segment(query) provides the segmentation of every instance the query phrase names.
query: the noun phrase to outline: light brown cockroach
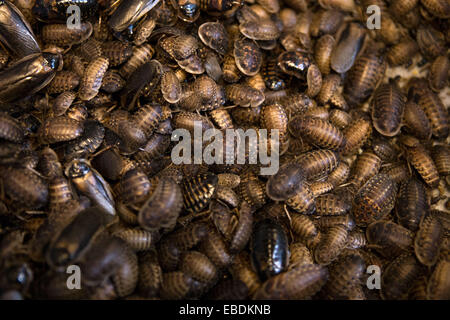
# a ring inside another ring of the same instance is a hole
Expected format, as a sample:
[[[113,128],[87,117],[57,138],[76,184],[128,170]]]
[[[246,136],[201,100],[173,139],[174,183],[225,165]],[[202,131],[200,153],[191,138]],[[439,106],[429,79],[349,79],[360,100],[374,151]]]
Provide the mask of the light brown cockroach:
[[[170,103],[176,103],[181,99],[182,95],[182,88],[180,80],[179,80],[174,71],[168,71],[163,73],[161,80],[161,91],[165,100]]]
[[[444,234],[444,230],[442,225],[439,219],[430,214],[426,214],[423,218],[420,224],[419,230],[417,231],[414,244],[414,248],[417,259],[424,265],[430,267],[436,264],[438,258],[442,243]]]
[[[209,111],[209,114],[211,117],[214,123],[218,126],[220,130],[233,129],[234,127],[233,120],[231,117],[230,113],[225,109],[217,109]]]
[[[163,277],[162,285],[160,290],[160,294],[163,299],[175,300],[179,300],[185,298],[188,294],[191,288],[191,285],[193,280],[182,272],[180,271],[175,271],[173,272],[164,273],[162,279]]]
[[[350,114],[345,111],[338,109],[332,109],[329,113],[329,121],[337,127],[342,130],[343,129],[349,125],[351,121],[351,117]]]
[[[122,262],[118,269],[113,273],[112,277],[112,281],[116,292],[119,297],[124,297],[128,296],[134,292],[136,288],[138,281],[139,272],[138,265],[138,259],[136,255],[133,251],[128,249],[126,250],[121,262]]]
[[[126,42],[116,41],[110,41],[102,43],[103,56],[108,59],[111,67],[115,67],[127,61],[133,54],[133,48],[130,44]]]
[[[349,165],[345,162],[344,161],[340,161],[340,162],[336,168],[331,172],[329,174],[327,178],[327,181],[331,183],[334,187],[335,188],[340,185],[347,181],[348,178],[350,174],[350,169]]]
[[[445,47],[445,35],[431,26],[427,26],[421,25],[418,28],[416,35],[416,40],[419,47],[424,57],[431,60],[439,56],[444,54],[446,50]]]
[[[310,251],[303,243],[299,242],[293,242],[292,244],[291,242],[289,249],[291,254],[289,260],[288,270],[295,268],[299,266],[309,264],[314,264],[313,260],[312,255]]]
[[[450,293],[450,261],[444,259],[439,261],[436,266],[433,272],[428,281],[427,292],[427,298],[434,300],[448,300],[450,297],[449,291]]]
[[[444,88],[448,83],[448,75],[450,68],[450,60],[445,54],[436,58],[431,65],[429,71],[428,76],[429,86],[433,91],[438,92]]]
[[[72,103],[76,98],[77,96],[75,92],[71,91],[67,91],[62,93],[56,97],[53,103],[52,109],[54,116],[61,116],[65,114],[72,104]]]
[[[289,123],[289,132],[296,137],[305,137],[312,143],[324,148],[327,148],[333,150],[340,150],[346,146],[346,139],[343,133],[336,127],[327,121],[315,118],[305,118],[298,116],[292,119]]]
[[[42,37],[44,42],[60,46],[69,46],[81,43],[86,40],[91,36],[93,29],[92,24],[88,22],[83,22],[80,24],[80,28],[70,28],[65,24],[54,24],[44,25],[42,29]]]
[[[373,153],[369,151],[365,151],[357,157],[356,161],[353,165],[350,175],[349,181],[355,184],[355,188],[358,189],[363,185],[371,178],[378,173],[381,167],[382,160],[378,156]]]
[[[250,204],[253,209],[258,209],[262,207],[266,203],[268,195],[266,193],[266,187],[264,183],[255,176],[253,176],[250,178],[245,178],[241,176],[241,181],[237,189],[240,196],[243,200]]]
[[[414,239],[414,233],[411,231],[393,222],[380,220],[372,223],[366,228],[366,235],[369,245],[375,249],[383,256],[387,258],[393,258],[406,251],[410,251],[413,245]]]
[[[185,180],[182,186],[184,205],[186,210],[191,213],[197,213],[202,211],[208,204],[214,194],[217,184],[218,180],[217,176],[211,173],[206,174],[202,174]]]
[[[331,194],[325,194],[320,196],[315,199],[316,209],[315,213],[322,216],[337,215],[342,215],[348,212],[351,208],[351,204],[347,202],[335,195]]]
[[[209,230],[208,234],[202,242],[200,243],[199,250],[207,256],[217,267],[221,269],[226,267],[230,265],[232,261],[232,257],[229,251],[228,247],[223,238],[216,230]]]
[[[328,193],[334,189],[334,185],[331,182],[327,181],[315,181],[317,182],[312,182],[309,186],[314,198],[316,198],[321,195]]]
[[[329,34],[325,34],[317,40],[314,51],[315,55],[314,56],[318,67],[323,75],[327,75],[330,73],[331,65],[331,58],[335,45],[335,38]]]
[[[137,168],[128,171],[121,177],[119,189],[120,191],[120,196],[125,204],[139,204],[146,200],[148,194],[151,188],[150,180],[148,178],[142,170]]]
[[[336,168],[339,164],[339,158],[336,152],[330,150],[324,149],[318,149],[320,150],[315,150],[305,153],[295,160],[302,168],[302,169],[305,174],[307,179],[313,181],[326,176]]]
[[[317,95],[317,99],[320,104],[324,104],[328,102],[333,96],[337,91],[341,83],[341,79],[339,75],[333,73],[326,76],[323,81],[321,89],[318,96]]]
[[[426,114],[422,108],[420,108],[418,104],[411,100],[406,103],[404,113],[404,118],[406,129],[406,131],[410,133],[420,139],[426,139],[426,140],[430,139],[432,134],[430,122]]]
[[[336,259],[344,248],[345,248],[347,241],[348,232],[347,228],[341,225],[337,225],[331,227],[326,230],[317,246],[314,250],[314,257],[316,262],[323,265],[327,265]]]
[[[367,245],[367,239],[365,233],[362,231],[357,229],[353,229],[355,230],[350,231],[348,235],[347,248],[354,249],[356,249],[364,247]]]
[[[235,62],[234,56],[232,54],[228,54],[224,57],[222,66],[223,72],[223,76],[222,76],[225,81],[229,83],[233,83],[237,82],[241,78],[242,74],[240,70],[238,68]]]
[[[341,152],[344,154],[350,154],[358,151],[358,149],[362,147],[366,142],[369,138],[372,132],[372,124],[368,119],[360,118],[354,120],[344,129],[343,133],[346,140],[346,144]]]
[[[121,90],[125,87],[126,83],[124,79],[123,79],[117,71],[108,70],[105,74],[102,80],[102,84],[101,89],[108,93],[113,93],[117,92]]]
[[[286,272],[277,275],[269,279],[260,286],[253,296],[253,299],[258,300],[262,299],[265,300],[269,299],[273,300],[296,299],[306,299],[312,296],[319,291],[328,279],[328,270],[326,267],[313,264],[305,264],[292,269]]]
[[[101,57],[91,61],[87,67],[83,76],[80,83],[80,87],[78,93],[80,99],[86,101],[90,100],[96,96],[102,84],[102,80],[109,66],[109,61],[105,58]]]
[[[320,36],[323,34],[335,34],[339,28],[343,20],[344,16],[340,11],[336,10],[323,10],[321,9],[314,14],[310,27],[310,32],[311,36],[316,37]]]
[[[432,149],[431,155],[435,164],[436,167],[440,175],[445,177],[446,176],[450,175],[450,149],[448,146],[444,145],[435,145]]]
[[[74,198],[73,192],[67,179],[63,177],[61,171],[61,176],[56,176],[52,178],[49,182],[48,188],[49,198],[49,204],[51,209],[56,209],[62,207]]]
[[[416,54],[419,50],[417,43],[412,39],[405,39],[398,43],[393,46],[387,51],[386,58],[390,66],[395,66],[407,64],[408,65],[411,63],[412,59]]]
[[[64,92],[73,90],[77,88],[80,82],[80,76],[75,73],[71,71],[66,70],[62,70],[57,72],[55,76],[48,86],[46,87],[46,91],[50,94],[62,93]]]
[[[318,231],[315,225],[312,220],[308,216],[301,214],[294,213],[296,214],[291,214],[291,227],[293,232],[303,241],[316,237],[318,233]]]
[[[202,253],[197,251],[189,251],[184,253],[181,259],[180,264],[180,270],[188,276],[199,281],[204,282],[210,284],[216,280],[218,276],[218,271],[216,267],[208,257]]]
[[[225,87],[226,96],[228,100],[239,106],[244,107],[250,107],[254,108],[260,106],[264,102],[265,98],[263,93],[259,90],[253,88],[248,85],[242,84],[230,84]]]
[[[179,229],[170,234],[167,240],[173,243],[181,252],[188,250],[196,245],[208,235],[209,226],[202,222],[192,223],[187,226],[187,227]]]
[[[155,27],[157,22],[155,18],[153,17],[148,16],[147,18],[143,19],[144,20],[140,23],[138,25],[135,36],[133,41],[135,45],[139,46],[145,43],[150,36]]]
[[[293,93],[288,95],[287,95],[280,99],[280,104],[283,105],[289,117],[299,114],[304,114],[308,110],[316,106],[316,102],[305,94],[301,93]]]
[[[250,205],[246,201],[242,201],[239,210],[239,220],[234,233],[231,239],[230,244],[230,252],[236,253],[242,250],[247,244],[249,240],[252,233],[253,227],[253,213]]]
[[[157,251],[158,255],[158,259],[160,263],[161,268],[166,272],[176,271],[179,261],[180,261],[181,251],[177,246],[166,239],[164,239],[158,243]]]
[[[286,200],[286,204],[297,212],[304,214],[310,214],[314,212],[316,208],[315,206],[314,195],[307,184],[301,182],[298,192],[292,197]]]

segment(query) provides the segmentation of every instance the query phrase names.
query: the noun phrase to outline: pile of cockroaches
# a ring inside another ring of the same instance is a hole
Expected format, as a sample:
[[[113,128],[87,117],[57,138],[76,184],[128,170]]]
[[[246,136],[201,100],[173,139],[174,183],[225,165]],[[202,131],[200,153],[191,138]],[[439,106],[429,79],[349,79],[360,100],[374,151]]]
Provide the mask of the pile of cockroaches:
[[[0,298],[10,299],[450,299],[450,202],[447,195],[450,184],[448,96],[450,25],[450,2],[446,0],[173,0],[18,0],[0,2],[0,188]],[[279,130],[279,172],[270,176],[261,176],[259,164],[174,164],[171,157],[173,130],[182,128],[193,134],[196,120],[202,129]],[[400,67],[409,77],[388,75]]]

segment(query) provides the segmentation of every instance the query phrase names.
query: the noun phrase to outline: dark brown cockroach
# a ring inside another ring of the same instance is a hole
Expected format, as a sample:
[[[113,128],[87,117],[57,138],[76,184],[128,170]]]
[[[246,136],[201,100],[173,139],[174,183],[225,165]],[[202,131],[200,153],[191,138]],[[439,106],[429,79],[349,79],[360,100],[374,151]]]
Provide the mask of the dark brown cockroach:
[[[131,255],[135,255],[133,251],[129,248],[123,240],[119,238],[111,236],[105,233],[101,233],[90,241],[90,247],[81,259],[80,268],[83,272],[84,276],[82,280],[86,285],[93,286],[100,284],[107,278],[114,275],[122,266],[126,266]],[[135,261],[134,272],[137,273],[137,261]]]
[[[138,257],[139,265],[138,292],[145,297],[156,297],[158,293],[162,283],[162,270],[159,264],[157,254],[155,250],[151,250],[145,252]]]
[[[347,248],[354,249],[365,247],[367,243],[366,235],[363,231],[354,229],[355,230],[350,231],[348,235],[347,246]]]
[[[308,54],[297,51],[288,51],[282,53],[278,58],[277,65],[283,73],[293,76],[299,79],[305,80],[307,77],[309,67],[313,64],[313,58]]]
[[[393,46],[387,51],[386,58],[390,66],[395,66],[407,64],[411,63],[412,59],[419,50],[419,48],[414,40],[410,39],[406,39],[398,43]]]
[[[323,34],[335,34],[341,24],[343,20],[344,16],[340,11],[336,10],[318,10],[314,15],[311,24],[310,29],[310,33],[312,37],[317,37]]]
[[[450,261],[444,259],[439,261],[436,266],[428,281],[427,292],[427,298],[433,300],[448,300],[450,297]]]
[[[191,213],[197,213],[203,210],[207,206],[213,195],[217,186],[218,179],[216,175],[210,173],[196,176],[190,179],[185,180],[182,187],[183,193],[184,205],[186,210]]]
[[[228,36],[227,32],[225,28],[222,23],[216,22],[206,22],[201,25],[198,29],[198,33],[199,37],[203,43],[220,54],[224,55],[228,49]]]
[[[226,204],[222,204],[221,202],[217,201],[212,201],[210,205],[210,209],[212,217],[212,220],[218,231],[228,240],[230,239],[235,227],[235,217],[231,211]]]
[[[180,263],[180,270],[185,274],[193,279],[210,284],[216,280],[218,276],[218,271],[216,267],[207,256],[200,252],[196,251],[187,251],[182,257]]]
[[[262,207],[266,203],[267,199],[266,188],[264,183],[255,176],[252,175],[250,178],[243,178],[241,175],[241,182],[237,190],[241,198],[242,199],[251,205],[253,209],[257,209]]]
[[[335,45],[335,38],[329,34],[325,34],[317,40],[315,47],[314,53],[314,57],[318,67],[323,75],[327,75],[330,73],[331,65],[331,58]]]
[[[90,100],[96,96],[102,84],[102,80],[109,66],[109,61],[105,58],[102,57],[92,60],[86,68],[84,75],[80,82],[80,87],[78,92],[80,99],[85,101]]]
[[[357,157],[356,162],[355,162],[351,171],[349,181],[355,184],[356,191],[358,189],[363,185],[371,178],[378,173],[379,169],[380,171],[382,161],[378,156],[373,153],[369,151],[366,151]]]
[[[433,160],[428,152],[425,147],[420,144],[414,147],[407,147],[406,150],[408,161],[418,172],[423,179],[427,185],[433,188],[437,187],[439,183],[439,174]]]
[[[310,264],[308,265],[303,265],[280,274],[273,277],[264,282],[258,290],[253,294],[253,299],[275,300],[286,299],[307,299],[319,291],[328,279],[328,272],[327,268],[319,265]]]
[[[316,237],[318,233],[318,231],[315,225],[311,219],[308,216],[300,214],[291,214],[291,227],[293,232],[303,241]]]
[[[118,41],[111,41],[102,43],[103,56],[108,59],[111,67],[115,67],[127,61],[133,54],[133,47],[129,43]]]
[[[139,223],[144,229],[151,230],[157,230],[162,227],[165,228],[172,228],[174,227],[179,214],[182,208],[182,192],[176,183],[170,179],[160,179],[156,188],[140,209],[138,219],[139,219]]]
[[[423,272],[423,268],[414,256],[410,253],[403,253],[389,264],[382,274],[381,283],[381,296],[385,299],[394,300],[407,299],[408,293],[414,282]]]
[[[430,139],[432,133],[431,128],[430,122],[428,119],[426,114],[422,108],[420,108],[418,104],[411,100],[406,103],[404,113],[404,118],[406,130],[415,136],[420,139]]]
[[[427,284],[428,280],[426,276],[422,276],[415,280],[409,291],[408,295],[408,299],[411,300],[427,300]]]
[[[352,211],[355,217],[356,223],[359,225],[366,225],[375,220],[379,220],[386,216],[394,208],[397,191],[397,185],[390,177],[383,173],[379,173],[368,180],[357,193],[353,200]]]
[[[308,69],[307,76],[307,90],[306,92],[308,96],[312,97],[316,96],[320,92],[322,84],[322,75],[317,65],[313,64],[312,63]]]
[[[315,199],[316,209],[315,213],[322,216],[331,215],[342,215],[346,213],[351,209],[351,205],[342,199],[332,194],[327,194],[319,196]]]
[[[395,84],[389,83],[391,84],[386,84],[380,85],[374,94],[374,97],[372,101],[372,106],[371,115],[374,128],[382,135],[390,137],[397,135],[400,130],[403,117],[404,109],[406,98],[400,90]]]
[[[17,100],[33,94],[40,90],[50,83],[55,76],[56,72],[62,68],[62,59],[61,54],[43,53],[30,55],[21,59],[9,67],[0,72],[0,102],[5,103]]]
[[[246,37],[253,40],[261,40],[266,41],[271,40],[275,40],[279,37],[281,33],[276,23],[270,19],[259,19],[256,21],[245,21],[239,25],[239,29],[242,34]]]
[[[175,300],[179,299],[183,299],[188,294],[193,280],[182,272],[180,271],[175,271],[163,274],[163,279],[160,291],[160,294],[163,299]]]
[[[92,33],[93,29],[92,24],[88,22],[83,22],[80,24],[80,28],[70,28],[65,24],[52,24],[44,25],[42,29],[42,37],[44,42],[49,44],[53,44],[59,46],[69,46],[81,43],[89,38]]]
[[[305,175],[308,180],[316,180],[323,177],[327,175],[331,172],[337,167],[339,163],[339,159],[337,154],[333,151],[324,149],[317,150],[311,151],[300,156],[296,161],[302,168]]]
[[[200,243],[199,250],[203,253],[219,268],[224,268],[231,264],[232,260],[232,256],[229,252],[228,247],[224,240],[219,233],[215,230],[210,230],[206,238]]]
[[[181,99],[182,95],[182,88],[181,83],[174,71],[168,71],[164,73],[163,74],[161,80],[161,91],[163,95],[165,100],[170,103],[176,103]]]
[[[277,222],[266,219],[256,224],[251,240],[251,257],[252,265],[258,273],[261,279],[265,280],[282,272],[285,271],[289,262],[289,249],[287,236],[283,228]]]
[[[263,103],[265,98],[263,93],[261,91],[244,84],[230,84],[225,87],[226,96],[228,100],[239,106],[244,107],[250,107],[254,108],[259,106]]]
[[[261,127],[267,129],[271,132],[270,135],[273,135],[272,130],[278,130],[279,141],[281,142],[285,140],[285,138],[287,131],[288,121],[288,117],[284,108],[284,107],[278,104],[270,104],[262,107],[261,111],[260,120]]]
[[[159,263],[160,262],[161,269],[167,272],[175,271],[179,263],[181,255],[181,250],[177,246],[166,239],[163,239],[158,245],[157,250]]]
[[[317,99],[320,104],[324,104],[328,102],[331,98],[337,91],[341,83],[341,79],[338,75],[334,74],[328,74],[324,79],[318,97],[317,95]]]
[[[289,123],[289,132],[296,137],[305,137],[313,143],[321,147],[333,150],[339,150],[346,146],[346,139],[343,133],[336,127],[327,121],[315,118],[305,118],[298,116],[292,119]]]
[[[372,149],[375,154],[384,162],[391,162],[397,159],[398,154],[398,150],[396,146],[389,140],[381,137],[374,137],[371,144]],[[405,106],[405,115],[406,113],[407,106]]]
[[[338,109],[332,109],[329,113],[329,121],[334,125],[340,129],[342,130],[343,129],[349,125],[351,121],[351,117],[350,114],[345,111]]]
[[[275,60],[271,59],[264,63],[262,67],[261,68],[261,72],[267,88],[271,90],[278,91],[283,90],[286,86],[285,80],[280,76],[280,71],[277,64],[277,60]]]
[[[140,107],[136,113],[131,117],[131,121],[132,121],[134,125],[143,131],[147,137],[150,137],[152,132],[158,124],[162,117],[162,109],[160,105],[156,104],[147,104]]]
[[[432,150],[431,155],[438,171],[441,176],[446,176],[450,175],[450,149],[448,146],[444,145],[437,145],[432,148]]]
[[[428,76],[429,86],[433,91],[438,92],[444,88],[448,82],[448,75],[450,68],[450,60],[445,54],[436,58],[431,65],[429,71]]]
[[[406,14],[417,6],[418,0],[396,0],[394,1],[393,1],[389,8],[389,9],[394,15],[399,17]]]
[[[161,158],[170,146],[170,137],[171,136],[157,133],[154,133],[140,151],[135,154],[135,159],[138,160],[144,161]]]
[[[308,110],[316,106],[316,102],[305,94],[303,93],[293,93],[281,98],[280,103],[285,109],[289,117],[299,114],[304,114]]]
[[[65,174],[75,186],[78,191],[87,196],[90,200],[109,214],[111,220],[115,213],[114,200],[110,186],[97,171],[90,166],[86,160],[82,159],[74,159],[66,165]]]
[[[68,289],[67,285],[67,275],[63,272],[56,272],[52,270],[48,270],[36,280],[35,289],[36,293],[41,297],[49,299],[71,300],[86,299],[89,297],[88,293],[87,286],[81,286],[81,290],[72,290]]]
[[[49,94],[53,94],[66,92],[74,89],[79,86],[80,77],[75,73],[71,71],[65,70],[57,72],[55,76],[46,88],[46,90]]]
[[[72,262],[80,259],[89,250],[92,243],[102,231],[107,221],[105,213],[97,207],[92,207],[82,211],[77,215],[64,227],[55,235],[48,248],[46,254],[46,261],[54,269],[63,269]],[[88,270],[82,270],[86,272]]]
[[[289,261],[288,270],[290,270],[299,266],[309,264],[314,264],[313,260],[312,255],[310,251],[303,243],[299,242],[294,242],[289,245],[290,256]]]
[[[212,300],[243,300],[248,297],[248,289],[245,283],[239,280],[233,279],[222,280],[218,285],[211,289],[207,296],[207,299]]]
[[[439,219],[435,218],[433,215],[427,214],[423,218],[420,224],[419,230],[417,231],[414,243],[414,248],[417,259],[424,265],[430,267],[436,264],[439,254],[441,248],[441,244],[443,240],[444,230],[442,225]]]
[[[76,139],[68,143],[67,147],[65,149],[65,155],[68,160],[75,157],[82,157],[94,152],[99,148],[103,141],[105,134],[105,129],[98,121],[94,120],[87,120],[83,122],[84,128],[82,135]]]
[[[146,200],[151,187],[150,181],[147,176],[142,170],[137,168],[128,171],[121,177],[120,184],[120,194],[122,201],[126,204],[139,204]]]
[[[437,30],[431,26],[419,25],[416,35],[416,40],[419,47],[424,57],[431,60],[445,53],[445,39],[444,34]]]
[[[242,75],[235,62],[235,57],[231,54],[226,54],[223,60],[222,68],[223,72],[222,76],[225,81],[229,83],[234,83],[238,81],[241,77]]]
[[[340,35],[337,39],[336,44],[333,50],[330,61],[331,63],[331,68],[338,73],[344,73],[348,71],[353,65],[357,57],[360,53],[363,48],[363,45],[366,37],[366,33],[365,28],[358,24],[354,23],[349,23],[340,33]]]
[[[403,182],[400,186],[396,204],[396,212],[399,224],[413,231],[416,231],[423,216],[427,214],[429,207],[427,200],[426,190],[423,183],[414,178],[410,178],[409,180]]]
[[[58,156],[55,151],[50,148],[46,147],[41,150],[39,162],[37,168],[42,175],[47,178],[54,178],[52,177],[62,176],[62,166],[59,160]]]
[[[155,51],[153,47],[149,44],[145,44],[141,46],[133,48],[133,53],[126,61],[122,66],[119,71],[120,75],[125,79],[129,79],[132,74],[141,66],[150,61]]]
[[[43,123],[39,129],[38,134],[39,140],[43,143],[54,143],[73,140],[82,135],[84,128],[83,123],[63,116],[62,117],[50,118]]]
[[[53,103],[52,109],[54,116],[60,116],[64,115],[69,108],[72,104],[72,103],[76,98],[76,93],[72,91],[67,91],[62,93],[56,97]]]
[[[231,239],[230,244],[230,252],[235,253],[243,250],[247,244],[251,236],[253,227],[253,215],[251,207],[246,201],[242,201],[239,210],[239,220],[234,233]]]
[[[3,2],[0,7],[0,15],[3,17],[0,22],[0,39],[3,45],[7,47],[14,55],[20,58],[33,54],[38,53],[41,51],[32,29],[30,25],[20,10],[15,5],[8,1],[9,2]]]
[[[340,185],[347,181],[348,178],[350,174],[350,169],[349,165],[345,162],[341,161],[335,169],[330,173],[329,174],[327,178],[327,181],[331,183],[335,188]]]
[[[0,115],[0,138],[7,140],[12,142],[19,143],[23,142],[25,135],[25,130],[17,120],[7,114],[2,112]]]
[[[431,124],[431,129],[433,136],[439,139],[447,138],[449,132],[448,113],[442,101],[439,96],[430,89],[427,88],[420,93],[419,92],[418,103],[421,108],[422,108]]]
[[[365,263],[362,257],[357,254],[351,254],[344,256],[340,259],[330,268],[329,272],[330,276],[327,282],[324,286],[321,292],[328,298],[333,299],[340,299],[348,297],[351,293],[352,288],[360,282],[365,270]]]
[[[367,227],[366,232],[366,237],[370,246],[374,247],[383,257],[392,258],[397,256],[403,252],[408,251],[412,248],[414,239],[414,233],[411,231],[391,221],[382,221],[384,220],[374,222]]]
[[[233,278],[242,281],[246,286],[250,295],[253,295],[256,291],[261,286],[261,282],[259,278],[257,273],[252,269],[249,255],[243,251],[235,257],[232,264],[229,269],[230,273],[232,274]]]
[[[103,55],[102,51],[101,44],[100,42],[93,38],[91,38],[85,42],[81,44],[76,53],[80,56],[79,57],[89,62],[93,60],[94,59],[101,57]]]
[[[341,225],[337,225],[331,227],[327,229],[318,245],[314,250],[314,257],[316,262],[323,265],[327,265],[333,261],[338,257],[340,253],[346,246],[348,233],[347,228]]]
[[[231,188],[223,187],[217,187],[215,194],[215,198],[216,198],[224,203],[231,208],[236,208],[239,204],[240,199],[239,198],[237,194]]]
[[[1,50],[0,53],[0,70],[4,69],[6,66],[8,62],[9,56],[9,54],[3,50]]]
[[[120,75],[117,71],[108,70],[105,74],[102,80],[102,82],[101,89],[106,92],[109,93],[113,93],[117,92],[121,90],[125,87],[126,82],[125,81]]]
[[[266,185],[266,190],[267,196],[273,200],[277,201],[281,201],[286,200],[294,196],[300,189],[305,182],[305,174],[300,164],[296,163],[287,163],[280,168],[276,174],[271,176],[268,181]],[[241,182],[241,187],[243,184]]]
[[[70,66],[69,70],[80,77],[82,77],[86,68],[88,62],[87,62],[82,58],[76,55],[68,55],[70,56],[66,56],[64,61],[64,65],[68,65]]]
[[[242,125],[255,125],[259,123],[261,110],[261,106],[253,108],[243,107],[236,107],[232,109],[231,110],[231,115],[233,119],[237,124]]]
[[[246,38],[242,38],[234,41],[234,52],[233,50],[236,65],[240,72],[248,76],[252,76],[256,75],[259,71],[261,67],[262,63],[262,53],[259,48],[255,41]]]
[[[167,240],[172,242],[181,252],[188,250],[196,245],[207,236],[209,228],[205,223],[200,222],[198,223],[192,223],[185,228],[179,229],[170,234]]]
[[[136,288],[138,281],[139,272],[138,265],[138,260],[136,254],[132,250],[126,249],[123,255],[124,257],[119,260],[121,260],[121,264],[118,268],[113,274],[111,278],[114,285],[115,291],[119,297],[124,297],[128,296],[134,292]]]
[[[371,49],[365,51],[355,62],[351,69],[348,72],[344,89],[344,95],[347,102],[351,105],[359,105],[371,96],[377,85],[383,77],[386,69],[386,63],[384,57]]]
[[[21,204],[24,208],[31,209],[38,209],[46,205],[48,201],[48,185],[46,181],[35,173],[26,168],[14,167],[1,167],[0,170],[4,191],[9,198]]]

